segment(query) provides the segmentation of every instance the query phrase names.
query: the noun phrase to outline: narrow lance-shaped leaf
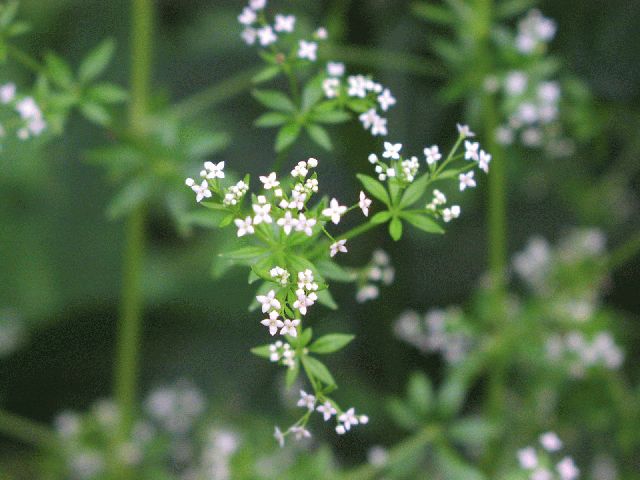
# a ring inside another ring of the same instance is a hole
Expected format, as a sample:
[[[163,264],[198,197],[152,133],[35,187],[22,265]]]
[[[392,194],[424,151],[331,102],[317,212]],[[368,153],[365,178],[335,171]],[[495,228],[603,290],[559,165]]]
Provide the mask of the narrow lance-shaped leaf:
[[[415,227],[426,232],[431,233],[440,234],[444,233],[444,229],[436,222],[430,218],[423,214],[410,212],[402,212],[401,217]]]
[[[295,123],[291,123],[282,127],[278,133],[276,140],[275,149],[277,153],[281,152],[291,146],[295,142],[299,135],[301,131],[301,126]]]
[[[307,356],[303,356],[302,359],[303,364],[308,373],[312,376],[328,386],[335,385],[335,381],[327,368],[323,363],[316,359],[312,357]]]
[[[98,77],[106,68],[110,62],[115,51],[115,43],[113,39],[106,39],[93,50],[89,53],[80,66],[78,73],[79,80],[84,83],[88,82]]]
[[[309,350],[314,353],[323,354],[333,353],[340,350],[350,343],[355,337],[354,335],[344,334],[328,334],[319,338],[309,346]]]
[[[292,100],[282,92],[271,90],[254,90],[252,94],[261,104],[271,109],[286,112],[294,112],[296,108]]]
[[[373,178],[363,174],[356,174],[357,177],[363,185],[366,190],[373,196],[384,203],[388,206],[390,206],[390,201],[389,196],[386,189],[383,184],[374,179]]]

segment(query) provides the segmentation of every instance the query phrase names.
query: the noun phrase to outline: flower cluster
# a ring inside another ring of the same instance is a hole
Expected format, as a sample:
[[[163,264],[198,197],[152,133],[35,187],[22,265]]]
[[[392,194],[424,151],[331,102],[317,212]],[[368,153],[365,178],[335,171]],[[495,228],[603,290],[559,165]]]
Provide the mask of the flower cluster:
[[[389,255],[381,249],[378,249],[373,252],[371,261],[362,268],[356,271],[356,275],[358,279],[358,289],[356,295],[356,300],[361,303],[376,299],[379,295],[379,284],[388,286],[392,284],[395,276],[395,270],[391,263]]]
[[[547,45],[554,37],[556,33],[557,27],[556,23],[551,19],[544,17],[540,11],[536,9],[531,9],[518,23],[515,44],[518,50],[523,54],[527,55],[531,54]]]
[[[0,86],[0,114],[2,115],[0,125],[0,138],[5,137],[8,133],[9,128],[16,130],[16,137],[21,140],[26,140],[34,136],[39,136],[46,129],[47,125],[45,121],[41,110],[38,105],[32,97],[22,97],[18,95],[16,85],[12,83],[8,83]]]
[[[563,448],[563,444],[559,437],[553,432],[547,432],[540,436],[539,441],[542,448],[537,448],[530,446],[519,450],[517,454],[519,464],[522,469],[528,472],[530,480],[575,480],[579,478],[580,472],[571,457],[567,456],[558,461],[552,458]]]
[[[290,344],[279,340],[269,346],[270,357],[269,358],[271,362],[279,363],[290,368],[295,368],[295,351]]]
[[[473,338],[465,324],[462,311],[456,307],[450,307],[446,309],[432,309],[423,317],[414,311],[409,311],[402,314],[394,323],[394,332],[397,338],[417,348],[423,353],[440,353],[448,364],[454,364],[463,360],[473,345]]]
[[[611,370],[616,370],[620,368],[624,360],[624,353],[616,343],[611,333],[604,331],[598,332],[590,341],[581,331],[572,331],[564,335],[555,334],[548,338],[545,345],[546,353],[548,359],[552,365],[566,365],[571,376],[582,379],[589,368],[602,367]]]
[[[150,418],[164,430],[176,434],[184,434],[191,430],[196,421],[204,411],[205,407],[205,401],[200,391],[188,383],[184,382],[180,382],[175,386],[164,387],[156,389],[150,394],[145,403],[145,408]]]

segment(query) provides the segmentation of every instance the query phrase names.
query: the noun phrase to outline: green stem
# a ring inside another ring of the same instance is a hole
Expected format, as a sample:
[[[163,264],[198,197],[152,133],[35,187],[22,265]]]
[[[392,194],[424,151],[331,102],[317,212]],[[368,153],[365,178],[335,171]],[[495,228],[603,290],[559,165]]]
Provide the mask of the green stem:
[[[620,246],[615,249],[609,256],[605,264],[608,271],[612,271],[618,268],[639,254],[640,254],[640,232],[636,232],[630,239]]]
[[[392,448],[389,452],[388,460],[384,466],[375,466],[370,464],[366,464],[345,473],[343,477],[346,480],[366,480],[375,478],[377,474],[387,468],[391,468],[395,465],[399,465],[414,458],[423,449],[428,445],[435,442],[441,435],[441,428],[435,425],[428,425],[404,441]]]
[[[186,119],[193,118],[219,104],[229,100],[251,88],[252,84],[252,79],[260,70],[259,68],[251,67],[219,82],[189,97],[178,102],[170,109],[170,113],[174,118],[181,119]]]
[[[128,437],[134,422],[136,407],[137,381],[139,370],[139,350],[143,303],[142,286],[142,277],[145,242],[144,234],[145,208],[140,206],[127,219],[125,229],[125,244],[122,285],[121,309],[118,330],[115,379],[115,397],[120,410],[121,418],[120,433],[122,438]],[[148,109],[151,78],[153,15],[153,0],[132,0],[132,18],[131,97],[129,116],[130,129],[134,136],[145,135],[145,119]]]
[[[9,44],[7,47],[7,54],[16,61],[35,73],[41,73],[44,69],[44,68],[39,61],[14,45]]]
[[[0,433],[9,437],[12,437],[32,446],[43,448],[54,448],[58,441],[56,434],[48,429],[47,427],[29,419],[21,417],[1,409],[0,410]]]

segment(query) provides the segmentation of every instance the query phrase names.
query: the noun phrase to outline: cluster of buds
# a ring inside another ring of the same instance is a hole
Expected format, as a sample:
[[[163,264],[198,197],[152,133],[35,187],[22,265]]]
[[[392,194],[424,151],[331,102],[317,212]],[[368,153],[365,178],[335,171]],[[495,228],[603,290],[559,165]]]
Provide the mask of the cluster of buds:
[[[516,47],[522,54],[529,55],[534,53],[548,44],[555,36],[557,29],[556,23],[552,19],[545,17],[538,9],[531,9],[527,15],[518,22],[517,32],[515,42]]]
[[[280,362],[281,364],[290,368],[294,368],[295,364],[295,350],[290,347],[292,346],[288,343],[279,340],[269,346],[270,356],[269,358],[271,362],[277,363]]]
[[[5,125],[18,125],[16,133],[17,138],[21,140],[26,140],[34,136],[38,136],[45,130],[47,126],[40,108],[32,97],[19,97],[14,83],[8,83],[0,86],[0,107],[3,107],[0,111],[6,119]],[[0,138],[7,136],[7,128],[0,123]],[[17,113],[19,119],[13,119]],[[5,107],[9,107],[7,111]]]
[[[540,436],[539,441],[542,449],[531,446],[522,449],[518,451],[517,455],[520,466],[523,470],[527,471],[531,480],[576,480],[579,476],[580,472],[571,457],[567,456],[563,457],[560,461],[553,460],[552,456],[557,454],[563,447],[563,444],[559,437],[553,432],[547,432]]]
[[[562,364],[566,365],[571,376],[578,378],[583,378],[588,369],[600,367],[615,371],[620,368],[624,360],[624,354],[610,333],[605,331],[598,332],[590,341],[582,332],[573,331],[563,335],[553,335],[546,342],[545,347],[548,360],[555,365]]]
[[[392,285],[395,275],[395,270],[391,263],[389,255],[381,249],[374,251],[370,262],[357,272],[358,284],[358,290],[356,294],[356,300],[361,303],[376,299],[379,295],[379,284],[387,286]]]

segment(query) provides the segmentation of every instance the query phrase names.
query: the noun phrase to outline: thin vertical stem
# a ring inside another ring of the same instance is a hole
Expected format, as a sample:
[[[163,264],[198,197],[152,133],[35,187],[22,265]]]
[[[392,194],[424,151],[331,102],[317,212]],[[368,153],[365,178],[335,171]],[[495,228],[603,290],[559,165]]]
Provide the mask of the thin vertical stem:
[[[139,207],[127,218],[125,228],[125,248],[124,252],[120,319],[118,327],[115,380],[115,397],[121,413],[121,439],[129,435],[135,418],[137,387],[139,367],[140,334],[142,319],[143,298],[142,291],[142,276],[145,245],[144,225],[145,221],[145,207]],[[129,123],[132,134],[136,136],[145,134],[145,119],[148,109],[151,78],[151,55],[153,24],[153,0],[132,0],[131,63],[131,101],[129,109]]]

